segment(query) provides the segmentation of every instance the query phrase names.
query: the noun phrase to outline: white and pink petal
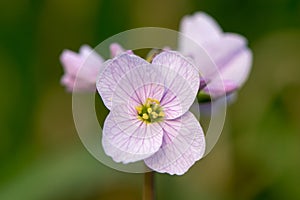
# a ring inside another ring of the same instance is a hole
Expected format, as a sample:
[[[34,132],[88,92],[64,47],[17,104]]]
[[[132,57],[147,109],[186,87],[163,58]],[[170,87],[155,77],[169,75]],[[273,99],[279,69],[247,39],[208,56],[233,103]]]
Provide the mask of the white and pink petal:
[[[106,154],[111,157],[114,161],[119,162],[128,163],[138,161],[146,158],[152,155],[157,152],[160,147],[162,143],[162,139],[163,135],[162,129],[158,123],[148,124],[137,118],[137,113],[132,108],[125,105],[121,105],[114,108],[107,117],[104,124],[102,140],[103,147]]]
[[[248,77],[249,76],[252,64],[253,57],[252,52],[250,49],[246,48],[242,50],[239,53],[229,61],[228,62],[224,68],[225,69],[221,69],[222,78],[225,80],[229,80],[233,82],[239,88],[244,84]]]
[[[214,79],[214,80],[208,83],[203,89],[204,92],[209,95],[212,99],[216,99],[217,98],[233,92],[238,89],[238,85],[234,82],[230,80]]]
[[[199,85],[199,76],[195,75],[197,78],[193,79],[198,83],[194,84],[194,88],[190,87],[192,83],[177,72],[168,66],[163,65],[151,64],[146,65],[134,68],[123,76],[115,88],[112,98],[112,103],[113,107],[122,104],[133,104],[135,105],[144,104],[147,98],[151,98],[160,101],[160,105],[162,106],[165,113],[165,119],[173,119],[178,117],[184,114],[189,108],[195,100]]]
[[[152,64],[166,67],[171,71],[175,72],[189,83],[190,86],[193,91],[198,91],[200,82],[199,76],[200,78],[200,71],[198,71],[198,69],[196,65],[187,58],[178,52],[174,51],[165,51],[155,56],[153,60],[152,59]]]
[[[164,134],[163,142],[161,148],[155,154],[148,158],[144,160],[147,166],[155,171],[162,173],[181,175],[188,171],[191,166],[197,161],[203,157],[205,150],[205,139],[202,128],[197,120],[192,113],[188,112],[179,118],[174,120],[166,121],[163,128]]]
[[[179,49],[180,51],[185,53],[190,52],[190,42],[189,40],[191,39],[196,43],[199,45],[203,45],[206,42],[212,40],[218,39],[222,35],[223,31],[214,19],[205,13],[201,12],[198,12],[191,16],[185,16],[182,20],[180,26],[180,31],[183,35],[179,40]]]
[[[116,88],[120,81],[128,72],[137,67],[140,66],[149,64],[148,62],[141,58],[135,55],[132,55],[127,53],[123,53],[118,56],[104,63],[104,67],[101,71],[99,75],[98,80],[96,84],[97,85],[97,89],[105,105],[110,110],[112,106],[113,96],[115,92]]]
[[[238,55],[241,51],[245,49],[247,44],[247,40],[242,36],[237,34],[229,33],[225,33],[227,34],[223,34],[223,36],[217,39],[212,41],[208,41],[203,47],[208,53],[208,54],[218,67],[219,71],[220,70],[225,67],[228,62],[233,58]],[[195,51],[195,55],[196,57],[196,53]]]
[[[247,48],[243,48],[233,56],[227,59],[226,63],[220,67],[219,71],[215,72],[213,77],[211,75],[211,81],[208,82],[206,86],[203,90],[213,98],[217,98],[224,95],[232,92],[240,88],[244,83],[247,79],[249,75],[252,63],[252,54],[251,50]]]

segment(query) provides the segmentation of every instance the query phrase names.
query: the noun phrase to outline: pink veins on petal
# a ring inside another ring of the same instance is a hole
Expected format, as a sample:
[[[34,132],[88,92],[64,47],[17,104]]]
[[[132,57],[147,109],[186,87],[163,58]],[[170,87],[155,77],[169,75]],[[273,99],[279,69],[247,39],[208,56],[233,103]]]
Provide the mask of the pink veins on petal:
[[[104,125],[102,140],[103,147],[106,154],[110,156],[116,162],[128,163],[143,160],[148,167],[158,172],[180,175],[184,173],[198,160],[203,156],[205,149],[205,141],[202,129],[198,121],[188,110],[195,100],[198,90],[200,82],[199,72],[188,59],[176,52],[169,51],[158,54],[150,64],[141,58],[132,54],[124,53],[119,55],[113,59],[106,62],[103,71],[100,75],[97,82],[97,88],[106,106],[110,109],[110,113],[106,119]]]

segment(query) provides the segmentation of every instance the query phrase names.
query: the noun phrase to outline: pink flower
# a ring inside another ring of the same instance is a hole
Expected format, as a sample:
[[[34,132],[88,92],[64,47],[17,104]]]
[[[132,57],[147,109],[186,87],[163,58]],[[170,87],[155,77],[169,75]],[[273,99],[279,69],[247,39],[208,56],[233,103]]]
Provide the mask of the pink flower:
[[[89,47],[88,45],[83,45],[80,49],[78,54],[72,51],[68,50],[64,50],[61,55],[60,58],[62,65],[63,65],[65,74],[62,76],[61,83],[66,87],[69,92],[73,92],[75,85],[74,87],[76,76],[77,80],[76,91],[95,91],[96,87],[95,83],[100,69],[103,63],[103,58]]]
[[[105,62],[103,71],[100,75],[97,81],[97,89],[104,103],[110,112],[105,121],[103,131],[102,142],[105,153],[111,157],[114,161],[119,162],[128,163],[143,160],[148,167],[158,172],[181,175],[185,173],[193,164],[203,156],[205,149],[205,138],[201,127],[199,123],[192,113],[188,111],[195,99],[199,88],[200,80],[199,73],[196,68],[190,61],[177,52],[171,51],[160,53],[154,57],[151,63],[135,55],[125,53],[121,54],[114,58]]]
[[[224,33],[220,27],[213,18],[202,12],[198,12],[191,16],[186,16],[182,19],[179,31],[189,38],[181,37],[179,41],[179,51],[183,53],[184,55],[189,56],[194,59],[201,73],[204,73],[207,86],[203,90],[213,98],[218,97],[235,90],[241,87],[248,77],[252,63],[252,54],[250,50],[247,46],[247,41],[243,36],[231,33]],[[204,49],[218,68],[216,70],[203,59],[201,54],[189,40],[190,39]],[[217,78],[218,74],[216,71],[220,71],[219,72],[223,81]],[[225,91],[223,89],[223,85],[224,83]],[[210,89],[208,92],[208,85]]]
[[[69,50],[64,50],[61,55],[60,59],[64,69],[65,74],[63,76],[61,80],[62,85],[66,87],[69,92],[73,92],[73,90],[84,92],[92,92],[96,90],[96,82],[99,72],[103,65],[104,60],[101,56],[94,51],[89,45],[84,45],[80,47],[79,54]],[[111,43],[110,48],[111,56],[114,57],[119,54],[125,51],[120,45],[116,43]],[[75,81],[77,77],[77,83],[75,89]]]

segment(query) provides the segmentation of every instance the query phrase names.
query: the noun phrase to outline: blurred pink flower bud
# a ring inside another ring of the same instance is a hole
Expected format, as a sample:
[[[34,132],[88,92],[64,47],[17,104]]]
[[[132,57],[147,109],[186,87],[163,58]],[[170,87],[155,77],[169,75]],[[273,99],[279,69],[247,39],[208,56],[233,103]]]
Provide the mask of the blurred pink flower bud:
[[[60,56],[60,60],[63,66],[65,74],[62,76],[61,82],[66,88],[71,93],[74,89],[77,91],[95,91],[96,87],[95,83],[100,69],[104,61],[102,57],[94,51],[91,47],[87,45],[82,45],[78,53],[68,50],[64,50]],[[75,79],[76,81],[76,89],[75,86]]]
[[[124,52],[127,52],[128,54],[132,54],[134,53],[130,50],[127,50],[123,49],[123,47],[117,43],[112,43],[109,48],[110,48],[111,56],[112,58],[115,57]]]
[[[91,92],[96,91],[96,82],[99,72],[103,65],[104,59],[95,51],[91,47],[87,45],[82,45],[78,53],[68,50],[64,50],[60,56],[60,60],[63,66],[65,72],[61,80],[62,85],[64,85],[69,92],[73,92],[74,90],[80,92]],[[116,43],[112,43],[109,48],[110,48],[111,56],[114,57],[121,53],[125,51],[120,45]],[[126,51],[127,53],[132,54],[132,51]],[[75,79],[76,81],[76,87],[75,84]]]

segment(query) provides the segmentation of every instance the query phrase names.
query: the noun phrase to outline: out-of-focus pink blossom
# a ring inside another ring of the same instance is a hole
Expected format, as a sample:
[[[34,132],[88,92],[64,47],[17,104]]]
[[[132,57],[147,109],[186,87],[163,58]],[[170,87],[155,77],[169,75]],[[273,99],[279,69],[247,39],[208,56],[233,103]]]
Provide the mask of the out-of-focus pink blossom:
[[[68,50],[64,50],[60,56],[60,60],[63,66],[65,72],[61,80],[61,82],[66,88],[69,92],[73,92],[74,88],[77,91],[95,91],[96,87],[95,83],[100,69],[104,61],[102,57],[94,51],[91,47],[87,45],[82,45],[78,53]],[[76,81],[76,89],[75,86],[75,79]]]
[[[243,36],[231,33],[224,33],[215,20],[205,13],[201,12],[198,12],[191,16],[186,16],[181,20],[180,31],[185,37],[180,37],[179,44],[179,51],[185,55],[193,58],[200,70],[205,75],[206,85],[207,86],[202,89],[213,98],[221,96],[234,91],[242,86],[248,77],[252,63],[252,52],[247,46],[247,41]],[[200,53],[199,48],[203,48],[212,60],[216,67],[213,67],[207,63],[205,59],[201,59],[206,56]],[[198,45],[191,45],[191,41],[192,41]]]
[[[88,45],[84,45],[79,49],[79,53],[74,52],[69,50],[64,50],[60,56],[60,60],[63,66],[64,70],[64,74],[61,80],[62,85],[64,85],[69,92],[73,92],[74,90],[78,92],[91,92],[96,91],[96,82],[99,72],[103,67],[104,59],[95,51]],[[125,51],[119,44],[114,43],[110,45],[111,56],[114,57],[121,53]],[[132,53],[131,50],[127,52]],[[76,85],[74,84],[76,79]]]

